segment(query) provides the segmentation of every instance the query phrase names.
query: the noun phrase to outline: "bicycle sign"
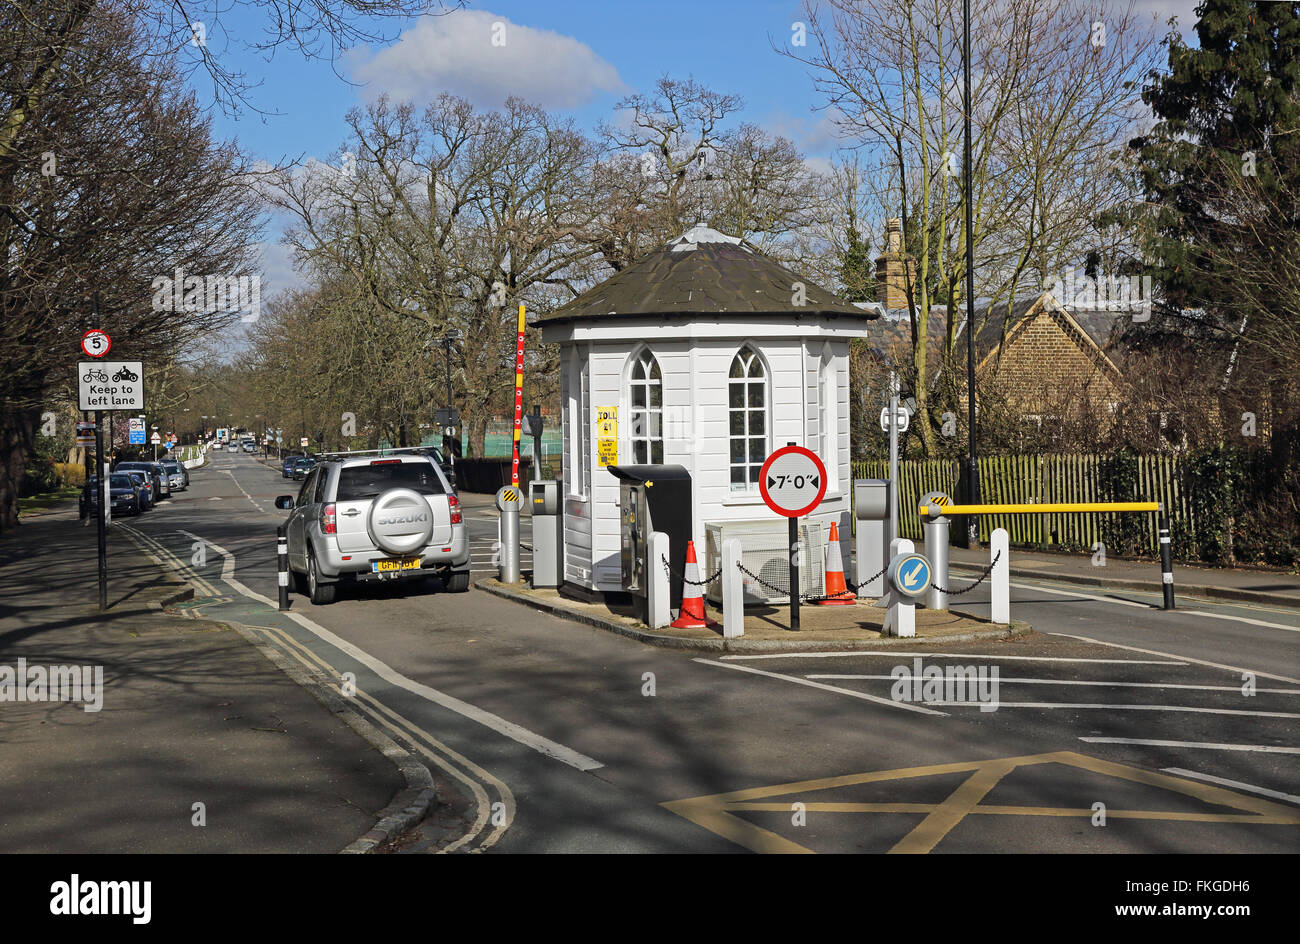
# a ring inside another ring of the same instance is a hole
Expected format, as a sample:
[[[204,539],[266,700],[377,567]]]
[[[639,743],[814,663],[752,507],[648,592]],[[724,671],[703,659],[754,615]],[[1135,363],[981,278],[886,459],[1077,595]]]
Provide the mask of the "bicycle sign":
[[[98,329],[92,329],[85,332],[81,341],[81,348],[86,356],[98,358],[107,355],[111,348],[111,340],[105,331]]]
[[[143,369],[142,362],[102,362],[79,362],[77,366],[77,378],[79,382],[79,409],[84,411],[103,410],[144,410]]]
[[[771,454],[762,467],[759,477],[760,492],[767,505],[779,515],[795,518],[808,514],[819,505],[827,490],[826,471],[822,461],[810,450],[797,446],[786,446]]]

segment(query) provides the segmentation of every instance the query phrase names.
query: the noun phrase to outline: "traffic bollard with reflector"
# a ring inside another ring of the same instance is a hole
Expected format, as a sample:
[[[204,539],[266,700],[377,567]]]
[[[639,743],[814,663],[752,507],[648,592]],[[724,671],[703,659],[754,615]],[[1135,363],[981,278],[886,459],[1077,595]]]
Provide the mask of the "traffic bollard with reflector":
[[[289,581],[288,548],[286,530],[284,525],[279,525],[277,529],[277,543],[278,587],[279,595],[278,608],[281,612],[289,609]]]
[[[729,538],[722,543],[722,573],[723,637],[728,638],[736,638],[744,635],[744,584],[739,566],[742,560],[742,542],[736,538]]]
[[[1162,511],[1159,516],[1159,537],[1161,561],[1163,597],[1163,610],[1174,610],[1175,604],[1172,568],[1171,537],[1168,516]]]
[[[700,574],[693,541],[688,541],[681,608],[678,618],[670,624],[674,628],[711,628],[717,626],[716,622],[708,618],[705,614]]]
[[[824,599],[817,601],[817,605],[856,605],[856,596],[848,590],[846,585],[837,523],[831,522],[825,569],[825,580]]]

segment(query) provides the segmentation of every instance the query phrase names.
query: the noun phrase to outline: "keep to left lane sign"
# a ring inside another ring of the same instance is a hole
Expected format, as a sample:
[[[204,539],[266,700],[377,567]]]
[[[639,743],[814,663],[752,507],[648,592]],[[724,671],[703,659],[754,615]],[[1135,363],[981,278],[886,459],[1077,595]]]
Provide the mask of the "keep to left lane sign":
[[[810,450],[797,446],[786,446],[771,454],[761,468],[759,485],[761,495],[768,506],[779,515],[795,518],[808,514],[819,505],[827,490],[826,470],[818,456]]]
[[[139,411],[144,409],[143,377],[144,373],[142,362],[118,362],[92,361],[78,363],[77,376],[79,387],[79,409],[84,411],[107,410],[130,410]]]

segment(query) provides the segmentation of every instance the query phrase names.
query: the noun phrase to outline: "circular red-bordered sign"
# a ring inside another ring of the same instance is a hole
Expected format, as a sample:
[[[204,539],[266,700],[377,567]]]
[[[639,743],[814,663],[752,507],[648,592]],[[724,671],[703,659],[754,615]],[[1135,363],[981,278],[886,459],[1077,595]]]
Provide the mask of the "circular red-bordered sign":
[[[81,341],[81,348],[87,356],[97,358],[106,356],[111,348],[111,340],[105,331],[99,329],[91,329],[85,332]]]
[[[808,514],[820,504],[827,490],[826,470],[818,456],[810,450],[800,446],[786,446],[771,454],[761,468],[759,484],[760,492],[766,504],[779,515],[794,518]]]

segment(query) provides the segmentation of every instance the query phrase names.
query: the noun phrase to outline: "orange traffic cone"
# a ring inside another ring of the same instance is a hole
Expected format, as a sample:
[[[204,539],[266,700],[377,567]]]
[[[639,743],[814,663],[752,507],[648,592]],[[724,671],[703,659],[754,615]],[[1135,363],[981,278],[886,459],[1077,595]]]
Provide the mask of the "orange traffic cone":
[[[825,572],[825,599],[817,601],[819,605],[850,605],[856,603],[856,597],[846,586],[837,524],[832,521],[829,539]]]
[[[686,555],[682,602],[679,617],[670,624],[674,628],[709,628],[716,627],[717,623],[705,616],[702,586],[698,584],[700,574],[693,541],[689,541]],[[693,585],[690,581],[698,582]]]

